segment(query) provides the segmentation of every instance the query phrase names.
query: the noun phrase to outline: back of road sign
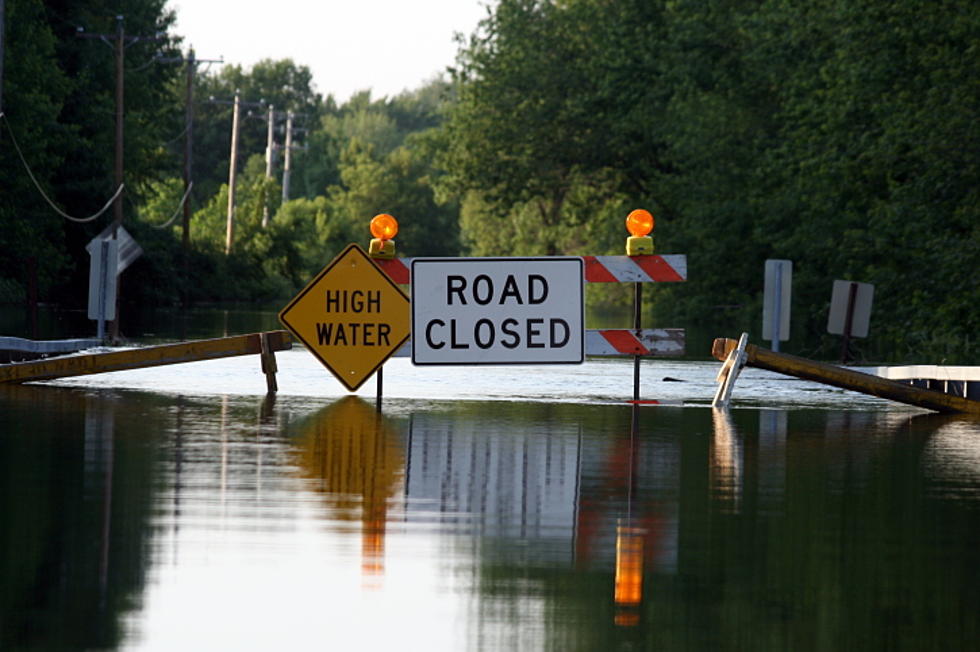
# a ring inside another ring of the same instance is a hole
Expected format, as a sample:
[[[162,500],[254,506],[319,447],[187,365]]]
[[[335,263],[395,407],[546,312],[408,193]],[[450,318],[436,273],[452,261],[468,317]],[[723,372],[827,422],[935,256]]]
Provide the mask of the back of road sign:
[[[773,350],[778,352],[778,342],[788,340],[790,333],[790,310],[792,279],[792,261],[772,259],[765,261],[765,274],[762,339],[773,341]]]
[[[115,320],[115,309],[118,272],[118,240],[104,239],[91,242],[88,250],[90,254],[90,267],[87,317],[92,320],[107,321]]]
[[[847,323],[848,305],[851,300],[851,290],[853,285],[854,290],[853,303],[851,307],[851,320],[849,336],[862,338],[867,337],[868,333],[874,293],[874,285],[843,280],[835,280],[833,284],[832,296],[827,329],[829,334],[843,335],[847,330]]]

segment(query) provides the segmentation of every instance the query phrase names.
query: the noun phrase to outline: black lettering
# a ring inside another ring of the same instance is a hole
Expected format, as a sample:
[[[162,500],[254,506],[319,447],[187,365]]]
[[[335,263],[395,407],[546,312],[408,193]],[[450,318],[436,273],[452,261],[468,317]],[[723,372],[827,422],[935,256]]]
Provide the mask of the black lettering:
[[[350,296],[350,307],[352,312],[357,313],[362,312],[364,305],[363,299],[362,298],[364,293],[360,290],[354,290]]]
[[[451,319],[450,322],[450,345],[452,349],[466,349],[470,348],[468,343],[461,343],[457,341],[457,334],[456,329],[457,323],[455,319]]]
[[[389,337],[391,330],[391,325],[386,323],[377,323],[378,329],[378,344],[382,346],[381,341],[383,341],[383,346],[391,346],[390,342]]]
[[[492,347],[495,339],[495,329],[492,321],[488,319],[484,318],[477,321],[474,330],[474,335],[477,346],[482,349],[488,349]],[[489,336],[485,341],[481,336],[481,329],[486,326],[489,330]]]
[[[552,318],[550,321],[550,348],[561,348],[567,344],[570,338],[570,328],[568,324],[564,319],[558,318]],[[560,325],[564,331],[563,339],[559,342],[556,336],[556,326]]]
[[[367,305],[367,312],[372,312],[377,313],[381,311],[381,290],[373,290],[368,292]]]
[[[503,305],[508,297],[512,297],[516,299],[516,305],[523,305],[523,301],[514,275],[508,275],[500,298],[499,305]]]
[[[341,312],[341,300],[340,291],[336,290],[326,290],[326,312]]]
[[[321,346],[330,344],[330,341],[333,324],[331,323],[316,323],[318,343]]]
[[[337,324],[337,328],[334,340],[331,344],[333,345],[337,345],[341,343],[341,340],[343,340],[343,345],[346,346],[348,345],[347,336],[343,324]]]
[[[544,318],[532,318],[527,320],[526,331],[526,344],[527,348],[545,348],[545,342],[535,342],[534,338],[541,335],[541,331],[533,326],[544,324]]]
[[[432,333],[433,327],[437,325],[441,327],[445,327],[445,322],[439,319],[435,319],[430,321],[426,324],[425,333],[426,342],[429,347],[433,349],[442,349],[445,345],[445,341],[437,342],[433,340]],[[387,338],[387,329],[384,336]],[[387,323],[382,325],[383,326],[388,327]]]
[[[363,323],[363,344],[366,346],[376,346],[376,343],[373,338],[374,336],[374,327],[377,325],[374,323]]]
[[[485,305],[489,304],[493,297],[494,288],[492,280],[487,275],[481,274],[476,277],[473,284],[472,293],[473,297],[477,304],[481,305]],[[482,281],[486,291],[485,297],[481,297],[479,287]]]
[[[529,305],[541,304],[547,299],[549,290],[547,280],[543,276],[536,274],[532,274],[528,276],[528,301]],[[538,289],[540,294],[535,295],[535,281],[539,282]]]
[[[513,349],[520,345],[520,338],[518,332],[512,329],[519,323],[516,319],[508,318],[502,322],[501,331],[504,334],[511,337],[511,340],[502,339],[500,344],[509,349]]]
[[[463,292],[466,287],[466,281],[465,277],[453,275],[447,276],[447,305],[453,305],[452,295],[456,294],[461,305],[467,305]]]

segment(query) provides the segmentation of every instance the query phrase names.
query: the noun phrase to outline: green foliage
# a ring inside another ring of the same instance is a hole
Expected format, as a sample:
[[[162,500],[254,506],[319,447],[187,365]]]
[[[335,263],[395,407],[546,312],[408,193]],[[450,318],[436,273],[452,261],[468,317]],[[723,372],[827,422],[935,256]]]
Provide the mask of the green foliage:
[[[396,244],[400,255],[516,255],[621,253],[626,235],[621,222],[632,207],[656,211],[656,251],[689,255],[689,282],[648,289],[645,302],[661,326],[711,327],[718,335],[758,330],[765,259],[794,260],[793,349],[808,355],[834,355],[838,344],[824,334],[831,284],[836,277],[875,283],[875,308],[866,357],[973,362],[980,353],[980,287],[974,279],[980,254],[980,4],[955,0],[936,6],[885,0],[782,0],[681,2],[668,0],[498,0],[474,34],[462,40],[450,82],[440,78],[393,98],[374,99],[365,91],[341,105],[316,93],[308,67],[287,60],[200,70],[195,87],[191,249],[182,250],[180,220],[167,230],[149,228],[169,220],[183,193],[180,172],[185,69],[153,61],[153,56],[175,56],[177,37],[134,43],[126,53],[126,222],[147,253],[134,267],[123,297],[138,303],[286,298],[351,241],[367,244],[369,219],[380,211],[394,214],[402,225]],[[113,32],[115,11],[107,0],[63,1],[9,0],[4,107],[42,186],[72,214],[92,214],[112,192],[114,53],[97,39],[76,38],[76,24],[92,32]],[[23,296],[25,260],[38,258],[44,298],[77,303],[88,275],[84,243],[107,222],[78,226],[53,215],[11,155],[0,157],[5,202],[0,203],[0,247],[18,254],[0,260],[0,296]],[[278,157],[271,180],[265,177],[266,105],[297,114],[296,148],[292,154],[291,201],[281,202],[282,118],[277,121]],[[238,177],[234,248],[225,255],[231,106],[206,99],[230,100],[237,88],[246,102],[265,101],[242,112],[239,152],[248,163]],[[162,0],[127,3],[126,34],[167,31],[175,19]],[[614,290],[600,293],[599,302],[622,300]],[[11,153],[6,133],[0,133],[0,152]]]
[[[872,355],[974,360],[980,351],[973,335],[980,329],[980,291],[973,277],[980,261],[978,190],[980,75],[980,10],[975,3],[956,1],[937,7],[882,0],[866,3],[832,0],[802,3],[779,0],[745,3],[717,0],[698,3],[584,0],[502,0],[460,51],[452,89],[457,98],[443,132],[441,194],[462,199],[462,240],[472,253],[495,254],[622,251],[620,221],[631,205],[645,205],[657,212],[656,250],[688,254],[691,278],[684,286],[653,289],[651,306],[658,318],[713,325],[731,333],[759,322],[763,260],[786,257],[794,261],[794,345],[816,355],[834,351],[824,333],[831,281],[842,278],[876,283]]]

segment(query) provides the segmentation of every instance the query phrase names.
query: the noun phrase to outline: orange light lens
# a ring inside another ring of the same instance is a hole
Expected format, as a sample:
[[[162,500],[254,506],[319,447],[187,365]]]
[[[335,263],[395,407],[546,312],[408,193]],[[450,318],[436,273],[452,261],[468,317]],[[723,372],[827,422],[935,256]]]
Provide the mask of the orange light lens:
[[[373,237],[383,240],[391,240],[397,235],[398,229],[398,224],[396,219],[391,215],[382,213],[375,216],[371,221],[370,226],[370,230]]]
[[[653,216],[649,211],[642,209],[636,209],[631,212],[626,219],[626,228],[632,236],[639,237],[646,236],[653,230],[655,221]]]

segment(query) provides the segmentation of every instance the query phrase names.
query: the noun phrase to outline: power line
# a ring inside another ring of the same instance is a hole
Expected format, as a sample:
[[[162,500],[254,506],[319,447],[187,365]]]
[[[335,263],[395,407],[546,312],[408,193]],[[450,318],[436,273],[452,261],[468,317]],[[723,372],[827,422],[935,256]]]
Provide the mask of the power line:
[[[4,112],[0,112],[0,117],[4,120],[13,145],[29,177],[40,194],[54,211],[64,218],[77,223],[84,223],[93,221],[99,217],[108,210],[123,191],[124,185],[120,184],[114,194],[98,212],[88,217],[82,218],[74,217],[66,213],[56,206],[44,191],[34,174],[25,158],[12,129],[9,120]]]
[[[159,226],[151,225],[153,228],[162,229],[169,227],[182,212],[183,207],[188,198],[193,187],[193,182],[190,182],[172,217],[165,223]]]

